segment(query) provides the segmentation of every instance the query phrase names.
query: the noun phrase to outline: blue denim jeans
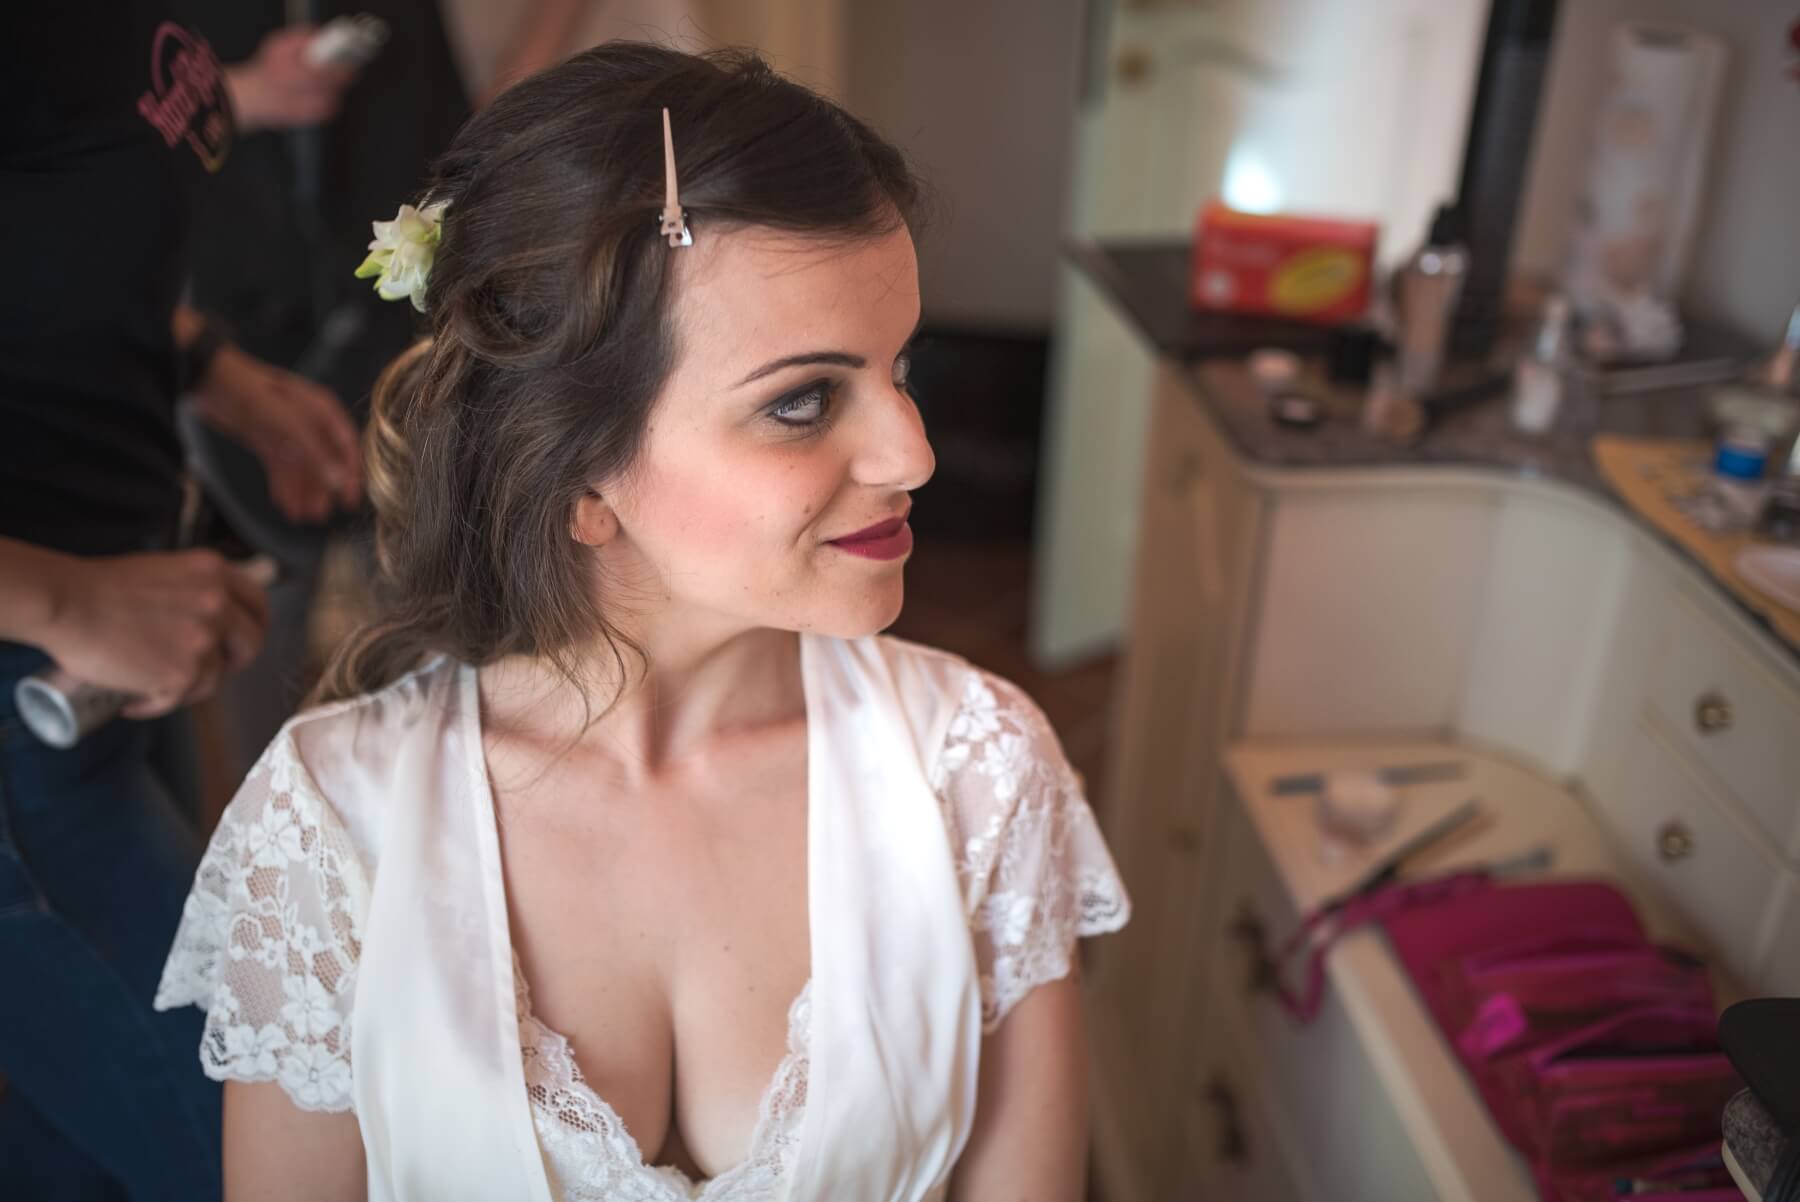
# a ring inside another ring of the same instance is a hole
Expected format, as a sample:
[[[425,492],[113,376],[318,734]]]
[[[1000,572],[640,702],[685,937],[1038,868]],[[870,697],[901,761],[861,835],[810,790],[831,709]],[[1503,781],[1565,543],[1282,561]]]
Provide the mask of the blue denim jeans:
[[[17,720],[12,696],[17,679],[44,664],[41,652],[0,642],[0,1073],[7,1082],[0,1100],[0,1197],[47,1202],[213,1202],[220,1197],[220,1088],[204,1076],[197,1060],[204,1016],[194,1007],[156,1014],[151,1003],[199,857],[200,841],[149,762],[151,728],[119,719],[92,733],[74,749],[60,752],[38,742]]]

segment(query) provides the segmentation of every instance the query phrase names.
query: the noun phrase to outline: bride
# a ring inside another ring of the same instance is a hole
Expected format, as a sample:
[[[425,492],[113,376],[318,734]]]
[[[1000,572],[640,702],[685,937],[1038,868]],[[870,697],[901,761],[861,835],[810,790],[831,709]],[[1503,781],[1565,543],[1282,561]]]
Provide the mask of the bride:
[[[1123,926],[1130,907],[1075,777],[1039,709],[1013,686],[944,653],[877,635],[901,610],[909,495],[932,475],[933,457],[906,379],[921,304],[912,231],[919,191],[900,154],[851,116],[750,58],[613,43],[510,88],[461,131],[425,199],[379,233],[368,268],[425,312],[431,333],[378,384],[369,447],[385,609],[339,653],[315,706],[288,722],[227,809],[196,879],[156,1004],[206,1009],[202,1065],[225,1084],[225,1182],[229,1199],[578,1200],[1072,1200],[1084,1196],[1085,1085],[1074,940]]]

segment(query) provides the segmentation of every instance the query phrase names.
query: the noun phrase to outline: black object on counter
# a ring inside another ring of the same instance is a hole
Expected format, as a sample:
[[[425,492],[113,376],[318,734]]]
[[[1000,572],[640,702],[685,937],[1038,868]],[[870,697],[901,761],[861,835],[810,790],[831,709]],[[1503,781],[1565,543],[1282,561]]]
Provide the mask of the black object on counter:
[[[1454,353],[1485,355],[1502,325],[1506,276],[1555,23],[1557,0],[1492,0],[1459,185],[1459,201],[1464,217],[1463,231],[1470,256],[1470,267],[1450,339]]]
[[[1327,376],[1331,384],[1352,387],[1365,387],[1371,382],[1375,363],[1384,350],[1392,351],[1380,334],[1372,327],[1361,324],[1349,324],[1332,329],[1326,354]]]

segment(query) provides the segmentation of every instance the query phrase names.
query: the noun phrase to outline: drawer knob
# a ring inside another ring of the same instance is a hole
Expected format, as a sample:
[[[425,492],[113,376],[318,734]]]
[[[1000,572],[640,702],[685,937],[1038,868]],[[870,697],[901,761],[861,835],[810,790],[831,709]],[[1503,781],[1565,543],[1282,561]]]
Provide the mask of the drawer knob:
[[[1120,82],[1129,86],[1142,86],[1150,80],[1155,70],[1155,60],[1150,51],[1142,46],[1131,45],[1124,48],[1119,54],[1115,63],[1116,74]]]
[[[1667,863],[1674,863],[1690,857],[1695,850],[1695,840],[1692,832],[1685,824],[1678,821],[1671,821],[1664,824],[1657,832],[1657,849],[1662,860]]]
[[[1247,969],[1245,987],[1251,993],[1270,991],[1276,983],[1276,968],[1270,953],[1266,927],[1260,918],[1247,903],[1243,903],[1230,925],[1229,932],[1243,948]]]
[[[1222,1163],[1242,1165],[1249,1161],[1248,1142],[1244,1134],[1239,1105],[1235,1091],[1222,1076],[1214,1076],[1205,1089],[1205,1099],[1216,1108],[1218,1119],[1217,1159]]]
[[[1731,704],[1723,695],[1716,692],[1709,692],[1700,696],[1695,705],[1695,724],[1701,735],[1708,735],[1728,730],[1733,723],[1733,710]]]
[[[1170,843],[1177,851],[1186,856],[1192,856],[1200,850],[1202,839],[1198,825],[1189,821],[1177,821],[1170,825],[1168,833]]]

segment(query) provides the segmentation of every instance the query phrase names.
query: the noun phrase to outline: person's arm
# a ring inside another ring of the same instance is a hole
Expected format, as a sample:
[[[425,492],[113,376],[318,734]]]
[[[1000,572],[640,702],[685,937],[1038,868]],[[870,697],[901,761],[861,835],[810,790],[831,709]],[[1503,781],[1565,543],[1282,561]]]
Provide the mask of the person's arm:
[[[247,665],[259,651],[268,620],[264,591],[210,549],[91,558],[63,554],[14,539],[0,538],[0,637],[37,647],[79,679],[137,697],[123,712],[129,717],[154,717],[209,695],[224,676]]]
[[[362,467],[358,429],[332,390],[260,360],[228,342],[221,344],[191,386],[198,413],[206,423],[258,455],[268,477],[271,497],[286,517],[298,523],[324,521],[336,505],[350,510],[360,503]],[[201,336],[207,325],[204,315],[187,306],[177,306],[171,323],[176,345],[185,353]]]
[[[310,25],[293,25],[274,30],[264,37],[251,59],[225,66],[224,75],[236,126],[243,133],[304,127],[323,123],[336,115],[344,92],[357,75],[354,70],[336,66],[313,66],[305,60],[306,47],[318,30]]]
[[[67,576],[71,557],[18,540],[0,537],[0,639],[41,647],[47,632],[67,605]]]
[[[367,1195],[365,1154],[355,1114],[305,1111],[296,1106],[278,1083],[227,1081],[224,1086],[223,1150],[224,1202],[365,1202]]]
[[[1016,1004],[982,1045],[977,1110],[970,1139],[953,1173],[950,1202],[1080,1202],[1086,1195],[1087,1126],[1086,1063],[1080,982],[1073,971],[1064,978],[1039,986]]]

